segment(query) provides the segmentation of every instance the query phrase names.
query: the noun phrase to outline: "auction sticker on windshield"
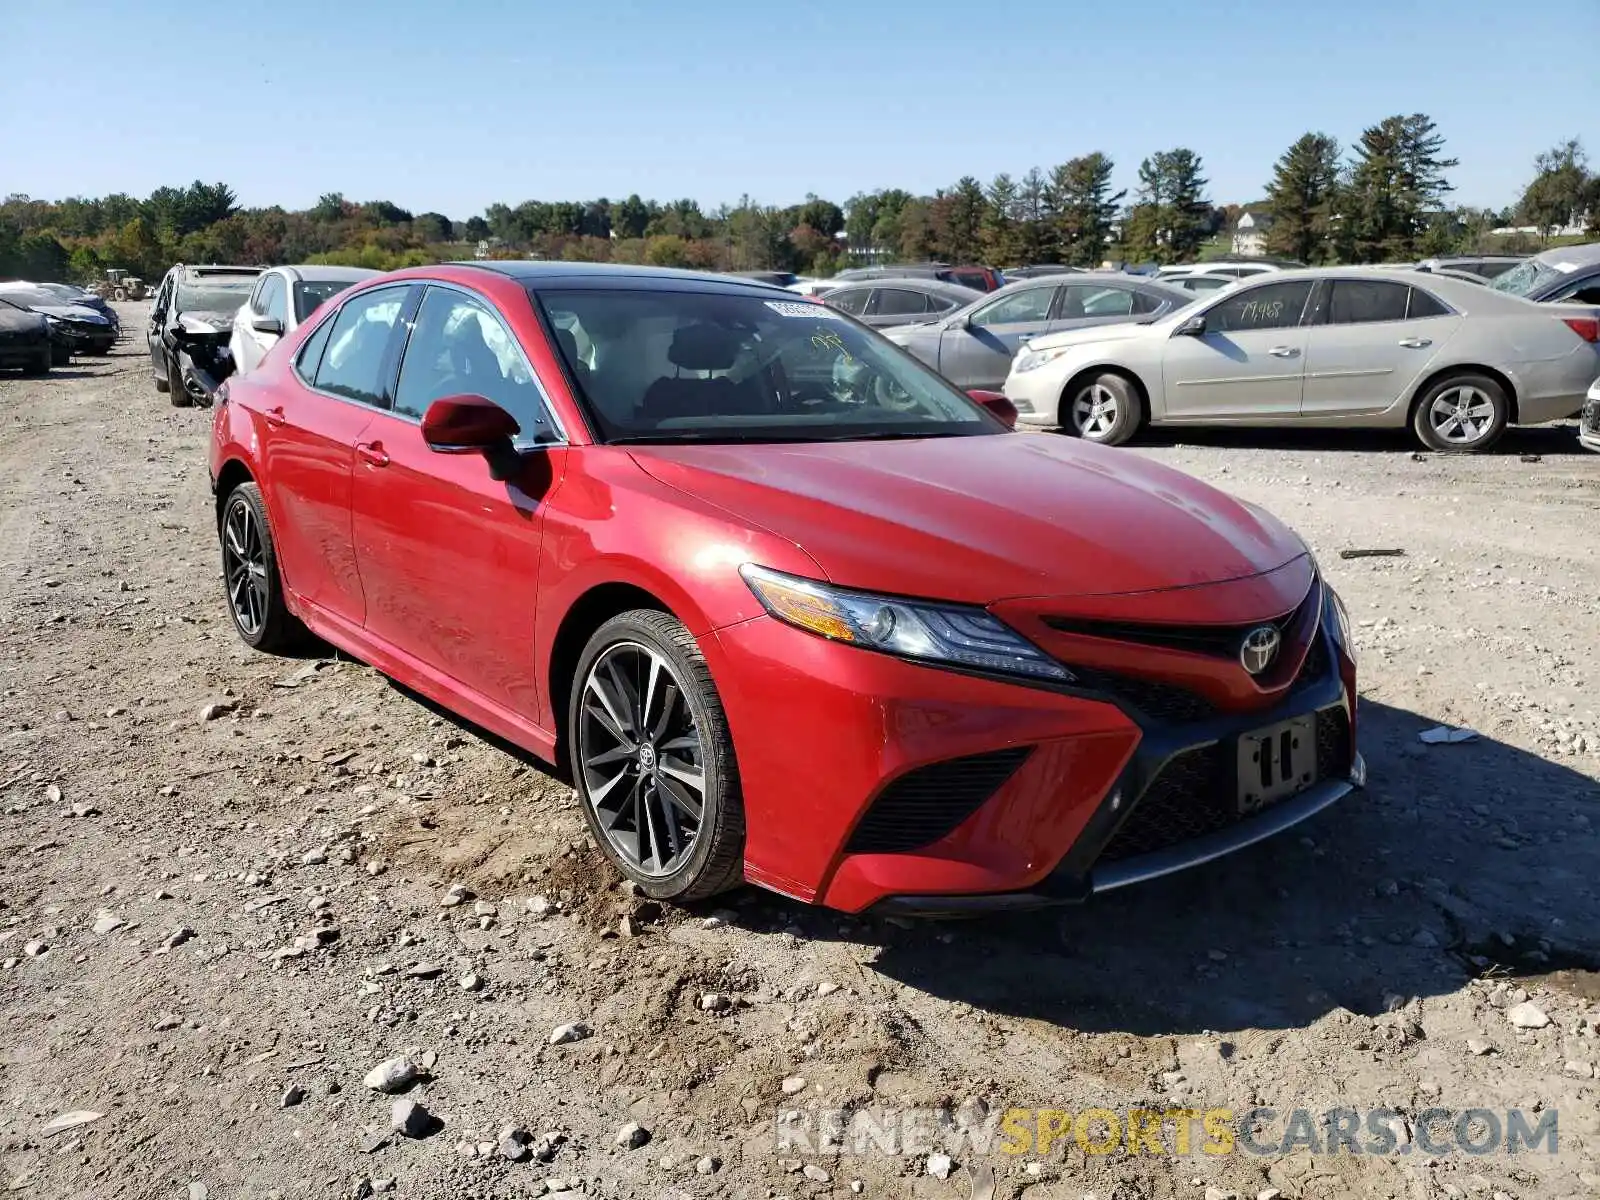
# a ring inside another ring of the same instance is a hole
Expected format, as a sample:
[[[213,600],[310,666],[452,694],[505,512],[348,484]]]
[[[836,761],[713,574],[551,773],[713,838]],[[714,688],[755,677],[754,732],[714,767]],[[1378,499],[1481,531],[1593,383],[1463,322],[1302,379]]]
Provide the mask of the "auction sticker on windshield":
[[[844,320],[843,314],[826,306],[813,302],[799,302],[767,301],[765,306],[781,316],[801,318]]]

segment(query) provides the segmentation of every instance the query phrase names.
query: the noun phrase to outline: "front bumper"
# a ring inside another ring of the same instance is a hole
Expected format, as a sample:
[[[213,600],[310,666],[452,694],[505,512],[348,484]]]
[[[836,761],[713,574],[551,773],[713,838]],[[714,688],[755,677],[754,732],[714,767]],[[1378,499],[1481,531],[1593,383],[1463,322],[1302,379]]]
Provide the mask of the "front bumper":
[[[1597,381],[1589,390],[1580,414],[1579,425],[1579,440],[1582,445],[1592,450],[1600,451],[1600,381]]]
[[[1081,902],[1092,895],[1205,862],[1287,829],[1361,787],[1365,768],[1355,750],[1354,669],[1324,622],[1314,630],[1318,669],[1309,646],[1299,676],[1275,704],[1156,718],[1109,690],[1102,671],[1094,687],[1049,688],[922,666],[823,640],[763,617],[719,630],[701,642],[718,684],[737,751],[747,824],[746,878],[795,898],[840,909],[945,913]],[[1237,817],[1237,756],[1240,737],[1305,715],[1345,740],[1318,757],[1312,784],[1249,817]],[[1133,821],[1158,822],[1165,810],[1193,834],[1161,845]],[[1191,812],[1174,780],[1197,782],[1200,792]],[[960,795],[961,787],[981,778],[975,798]],[[917,825],[936,835],[919,841]]]
[[[1060,424],[1059,405],[1066,378],[1053,362],[1028,372],[1009,374],[1003,386],[1004,393],[1018,408],[1018,424],[1054,428]]]

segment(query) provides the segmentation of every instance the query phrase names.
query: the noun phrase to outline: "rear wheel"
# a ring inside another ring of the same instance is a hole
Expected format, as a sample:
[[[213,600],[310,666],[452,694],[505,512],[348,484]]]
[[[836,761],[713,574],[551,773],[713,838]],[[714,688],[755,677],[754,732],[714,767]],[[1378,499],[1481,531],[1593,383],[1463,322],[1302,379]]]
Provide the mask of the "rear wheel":
[[[1507,424],[1510,406],[1504,390],[1494,379],[1478,374],[1465,373],[1449,376],[1434,383],[1421,396],[1412,415],[1413,431],[1424,445],[1436,451],[1448,453],[1467,453],[1485,450],[1499,440]]]
[[[655,899],[687,901],[703,898],[737,885],[742,879],[744,821],[737,766],[726,718],[707,666],[692,635],[675,618],[657,611],[635,610],[607,621],[591,638],[580,659],[569,704],[568,726],[571,766],[586,821],[602,851],[621,872]]]
[[[1107,445],[1120,445],[1130,440],[1139,427],[1143,416],[1142,403],[1136,389],[1125,377],[1112,373],[1104,373],[1098,376],[1076,382],[1064,399],[1064,423],[1070,431],[1086,440]]]
[[[128,295],[125,288],[119,287],[114,289],[113,294],[113,299],[118,302],[122,302],[128,300]]]
[[[292,648],[306,638],[304,626],[288,610],[265,506],[259,489],[255,483],[240,483],[225,500],[219,526],[225,584],[230,613],[240,638],[253,648],[268,653],[279,653]]]

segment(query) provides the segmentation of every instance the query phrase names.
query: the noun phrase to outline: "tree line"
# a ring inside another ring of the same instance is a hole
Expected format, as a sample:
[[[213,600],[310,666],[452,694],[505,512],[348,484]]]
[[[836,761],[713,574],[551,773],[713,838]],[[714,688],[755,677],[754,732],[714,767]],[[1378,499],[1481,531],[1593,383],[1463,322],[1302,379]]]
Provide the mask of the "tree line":
[[[858,193],[840,204],[814,195],[786,208],[757,204],[748,197],[706,212],[695,200],[600,199],[491,204],[482,214],[458,221],[438,212],[413,213],[388,200],[354,202],[330,192],[309,209],[243,208],[225,183],[160,188],[142,200],[124,194],[50,202],[13,194],[0,203],[0,278],[88,281],[114,266],[154,280],[173,262],[324,262],[389,269],[469,256],[485,245],[489,255],[650,264],[715,270],[784,269],[822,275],[862,262],[939,260],[1007,266],[1052,262],[1076,265],[1186,261],[1200,255],[1246,211],[1264,216],[1266,251],[1307,262],[1377,262],[1485,248],[1488,230],[1520,219],[1546,236],[1586,212],[1591,232],[1600,232],[1600,184],[1576,138],[1540,155],[1518,206],[1497,212],[1448,206],[1449,171],[1457,165],[1428,115],[1394,115],[1366,129],[1347,155],[1334,137],[1309,131],[1279,157],[1260,203],[1215,205],[1200,154],[1184,146],[1153,153],[1140,164],[1133,193],[1113,188],[1113,159],[1099,151],[1015,176],[1004,172],[986,184],[969,175],[929,196],[894,188]]]

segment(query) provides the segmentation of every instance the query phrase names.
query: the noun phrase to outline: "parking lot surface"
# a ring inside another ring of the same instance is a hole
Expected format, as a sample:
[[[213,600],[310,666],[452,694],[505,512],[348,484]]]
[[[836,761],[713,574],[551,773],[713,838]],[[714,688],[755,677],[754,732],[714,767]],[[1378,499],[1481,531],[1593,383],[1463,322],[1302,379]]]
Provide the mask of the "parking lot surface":
[[[1069,909],[996,920],[926,925],[849,919],[750,890],[665,913],[626,895],[590,845],[569,788],[347,660],[265,658],[239,645],[223,602],[204,452],[209,413],[172,408],[151,386],[148,362],[126,341],[110,359],[81,359],[41,380],[0,379],[0,1185],[25,1198],[346,1196],[519,1197],[562,1191],[621,1197],[846,1195],[1120,1200],[1264,1193],[1289,1197],[1580,1196],[1600,1190],[1600,457],[1579,450],[1571,426],[1516,432],[1487,457],[1416,456],[1405,436],[1211,434],[1130,447],[1268,507],[1306,536],[1358,625],[1368,790],[1287,835],[1211,866]],[[997,1114],[1009,1109],[1246,1109],[1392,1109],[1393,1153],[1354,1155],[1293,1145],[1276,1154],[1089,1153],[1071,1136],[1048,1153],[832,1153],[783,1135],[835,1107]],[[1427,1108],[1558,1114],[1557,1152],[1429,1153],[1415,1138]],[[362,1083],[374,1065],[407,1054],[424,1077],[405,1092],[438,1122],[421,1140],[391,1133],[392,1097]],[[1418,733],[1441,724],[1477,731],[1471,741],[1424,745]],[[1403,555],[1341,559],[1341,550],[1403,550]],[[1063,520],[1115,522],[1116,513],[1070,513]],[[532,1136],[522,1162],[507,1126]]]

